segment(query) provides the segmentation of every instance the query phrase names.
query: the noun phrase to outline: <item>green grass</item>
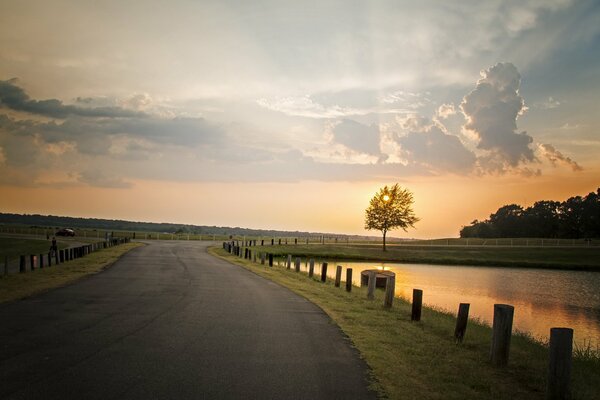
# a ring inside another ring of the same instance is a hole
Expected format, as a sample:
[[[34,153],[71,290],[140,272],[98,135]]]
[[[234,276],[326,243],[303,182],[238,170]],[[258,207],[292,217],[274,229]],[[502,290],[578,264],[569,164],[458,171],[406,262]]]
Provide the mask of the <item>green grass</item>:
[[[380,245],[336,245],[327,244],[323,245],[290,245],[257,247],[261,251],[270,252],[277,256],[285,256],[289,254],[293,256],[335,260],[361,260],[414,263],[461,265],[496,266],[538,268],[554,268],[580,270],[593,270],[600,271],[600,247],[581,247],[577,248],[561,247],[467,247],[437,246],[417,246],[401,245],[389,246],[387,251],[383,252]]]
[[[33,255],[46,254],[49,252],[51,241],[40,239],[18,238],[4,237],[0,237],[0,262],[3,263],[6,256],[8,256],[9,261],[17,260],[20,255]],[[62,241],[58,241],[57,245],[59,249],[67,248],[68,244]]]
[[[21,299],[42,292],[71,283],[85,276],[99,272],[108,267],[124,254],[135,247],[142,246],[142,243],[127,243],[97,251],[78,259],[64,263],[22,274],[13,274],[0,277],[0,303]]]
[[[321,307],[348,336],[373,371],[373,387],[391,399],[544,399],[548,348],[524,335],[515,335],[512,340],[509,367],[499,368],[492,366],[488,360],[491,336],[490,326],[470,321],[463,344],[455,344],[453,337],[455,319],[453,315],[424,307],[421,322],[410,322],[410,304],[404,300],[396,298],[392,309],[383,309],[383,292],[378,290],[374,301],[367,301],[365,288],[353,287],[350,294],[342,288],[335,288],[331,281],[324,284],[302,273],[275,267],[271,268],[235,257],[218,248],[210,248],[211,253],[247,268],[257,274],[287,287]],[[572,381],[574,399],[600,399],[600,357],[590,349],[584,357],[579,356],[574,360]]]

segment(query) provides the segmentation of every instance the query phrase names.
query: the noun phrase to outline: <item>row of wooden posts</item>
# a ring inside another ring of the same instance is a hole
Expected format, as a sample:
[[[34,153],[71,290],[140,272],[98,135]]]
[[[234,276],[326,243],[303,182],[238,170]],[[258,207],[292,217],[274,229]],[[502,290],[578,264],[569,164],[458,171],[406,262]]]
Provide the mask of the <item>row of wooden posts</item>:
[[[106,241],[94,243],[76,247],[51,251],[46,254],[32,255],[21,255],[19,258],[19,273],[23,273],[27,272],[29,264],[30,271],[51,267],[53,263],[56,265],[72,260],[83,257],[95,251],[108,248],[117,245],[130,242],[130,238],[115,238]],[[4,274],[8,276],[8,256],[6,256],[4,262]]]
[[[242,247],[243,248],[248,247],[252,247],[270,245],[272,246],[277,245],[287,245],[292,243],[290,238],[289,242],[287,238],[272,238],[270,239],[259,239],[261,240],[253,239],[234,240],[230,242],[234,246]],[[309,243],[309,237],[305,237],[304,240],[297,238],[293,238],[293,244],[297,246],[300,242],[304,241],[307,246]],[[337,237],[333,237],[335,243],[344,242],[348,243],[348,238],[342,239]],[[325,239],[332,239],[324,236],[319,236],[319,243],[325,243]]]
[[[548,372],[547,399],[570,399],[570,381],[572,358],[573,330],[569,328],[551,328],[549,349],[550,353]],[[490,352],[490,360],[492,364],[501,367],[508,365],[514,310],[514,306],[505,304],[495,304],[492,329],[492,338]],[[268,266],[273,267],[274,254],[270,253],[260,252],[247,247],[242,247],[234,241],[223,243],[223,248],[231,254],[256,262],[258,258],[263,266],[268,261]],[[470,304],[466,303],[460,303],[455,327],[454,336],[457,343],[461,343],[464,339],[467,328]],[[411,321],[421,321],[423,293],[422,289],[413,289],[411,313]],[[383,307],[388,308],[392,307],[395,294],[395,275],[386,277],[386,283]],[[368,271],[367,298],[373,301],[376,285],[376,271]],[[347,268],[345,288],[349,293],[352,289],[352,268]],[[341,287],[342,266],[338,265],[336,270],[335,281],[335,287]],[[326,283],[328,263],[322,262],[320,281]],[[315,260],[311,258],[308,262],[308,276],[313,278]],[[300,273],[301,257],[296,257],[294,261],[295,271]],[[292,255],[288,255],[285,264],[287,270],[291,269],[292,261]]]

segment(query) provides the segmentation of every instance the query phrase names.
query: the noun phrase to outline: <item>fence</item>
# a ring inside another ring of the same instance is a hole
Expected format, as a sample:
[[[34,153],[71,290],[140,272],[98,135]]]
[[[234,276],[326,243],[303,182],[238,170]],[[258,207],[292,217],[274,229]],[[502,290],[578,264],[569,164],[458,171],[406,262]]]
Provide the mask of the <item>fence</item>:
[[[97,242],[80,246],[63,249],[52,250],[46,254],[32,255],[19,255],[18,273],[24,273],[31,271],[52,267],[53,265],[57,266],[63,263],[83,257],[99,250],[130,242],[130,238],[119,238],[101,242]],[[5,255],[4,263],[3,274],[8,276],[9,272],[9,258]]]
[[[548,375],[546,393],[546,399],[570,399],[571,387],[570,378],[571,374],[573,339],[573,330],[569,328],[557,328],[550,329]],[[505,367],[509,363],[510,348],[514,311],[514,306],[505,304],[495,304],[489,358],[492,365],[499,367]],[[256,255],[257,250],[249,247],[241,246],[239,242],[229,241],[222,244],[223,249],[233,255],[256,263],[257,257],[264,266],[265,258],[269,258],[269,267],[273,267],[273,253],[260,252]],[[467,328],[470,303],[460,303],[454,333],[455,342],[460,343],[464,341]],[[422,316],[423,291],[419,289],[414,289],[411,304],[411,321],[418,323]],[[386,278],[385,292],[383,305],[384,309],[393,307],[395,288],[395,276],[391,275]],[[376,273],[372,271],[368,273],[367,299],[374,300],[374,292],[376,285]],[[346,268],[346,278],[345,291],[352,291],[352,268]],[[336,269],[334,287],[341,288],[342,266],[338,265]],[[322,262],[320,281],[327,282],[327,262]],[[304,265],[310,265],[307,272],[309,277],[313,277],[315,260],[310,258]],[[292,256],[288,255],[284,262],[285,270],[290,270]],[[300,273],[301,260],[298,256],[295,260],[295,272]],[[241,243],[246,245],[254,243]]]

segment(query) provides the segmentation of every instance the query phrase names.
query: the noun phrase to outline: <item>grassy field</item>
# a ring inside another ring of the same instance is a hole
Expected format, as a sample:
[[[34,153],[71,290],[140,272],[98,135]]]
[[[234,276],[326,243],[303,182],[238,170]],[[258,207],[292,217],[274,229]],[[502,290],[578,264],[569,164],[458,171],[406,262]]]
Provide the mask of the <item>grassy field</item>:
[[[383,395],[391,399],[540,399],[545,398],[548,350],[545,346],[521,335],[513,335],[509,365],[506,369],[492,366],[488,360],[491,337],[491,328],[471,320],[463,344],[455,344],[453,337],[455,319],[452,315],[427,308],[423,308],[422,321],[410,322],[410,304],[403,300],[396,298],[392,309],[383,309],[383,292],[378,290],[374,301],[366,300],[366,292],[364,288],[353,287],[350,293],[341,288],[335,288],[331,281],[324,284],[302,273],[275,267],[270,268],[232,256],[219,248],[211,248],[211,253],[247,268],[257,274],[287,287],[321,307],[348,336],[371,368],[374,379],[372,385]],[[574,399],[600,399],[600,360],[596,352],[583,351],[574,361],[572,378]]]
[[[600,271],[600,247],[582,247],[578,248],[558,247],[463,247],[441,246],[389,246],[387,251],[383,252],[380,245],[326,245],[289,245],[256,247],[263,251],[271,253],[277,256],[296,256],[335,260],[363,260],[397,262],[461,265],[496,266],[539,268],[555,268],[579,270],[595,270]]]
[[[21,299],[48,290],[68,284],[87,275],[96,273],[108,267],[125,253],[134,248],[144,244],[139,243],[128,243],[97,251],[78,259],[73,260],[50,268],[38,269],[36,271],[23,274],[13,274],[0,277],[0,303]]]
[[[5,256],[8,256],[9,261],[17,260],[20,255],[31,255],[48,254],[51,242],[47,240],[39,239],[20,238],[4,237],[0,237],[0,262],[4,263]],[[67,242],[59,241],[58,240],[57,245],[60,250],[68,246]]]

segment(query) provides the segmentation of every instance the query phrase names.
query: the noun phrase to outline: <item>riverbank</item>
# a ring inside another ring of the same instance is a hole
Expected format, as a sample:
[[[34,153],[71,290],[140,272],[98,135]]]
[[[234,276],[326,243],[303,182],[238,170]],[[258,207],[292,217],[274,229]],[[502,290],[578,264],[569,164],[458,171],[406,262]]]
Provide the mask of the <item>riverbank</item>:
[[[350,293],[341,288],[337,288],[330,282],[323,284],[303,273],[276,267],[271,268],[232,256],[221,249],[212,248],[210,252],[287,287],[321,307],[348,336],[372,369],[374,378],[373,385],[390,398],[449,399],[477,398],[482,399],[542,399],[545,395],[548,349],[524,335],[513,335],[509,366],[501,369],[492,366],[488,361],[491,335],[491,328],[471,320],[463,344],[457,345],[453,338],[455,319],[453,315],[428,308],[423,309],[422,321],[410,322],[410,304],[404,300],[396,298],[392,310],[382,308],[383,292],[377,289],[375,301],[367,301],[365,288],[353,287]],[[573,399],[589,399],[600,398],[600,361],[594,357],[579,357],[573,362]],[[290,248],[301,246],[288,246],[287,254]]]
[[[0,303],[18,300],[24,298],[52,289],[69,284],[85,276],[99,272],[113,264],[119,258],[127,252],[144,244],[131,242],[111,247],[93,252],[84,257],[69,261],[68,262],[25,273],[13,274],[0,276]]]
[[[314,245],[291,245],[259,246],[255,249],[271,253],[277,256],[286,256],[290,254],[294,257],[351,261],[369,261],[432,264],[461,265],[524,268],[535,268],[600,271],[600,247],[497,247],[471,246],[427,246],[391,245],[384,253],[380,245],[366,245],[316,244]]]

